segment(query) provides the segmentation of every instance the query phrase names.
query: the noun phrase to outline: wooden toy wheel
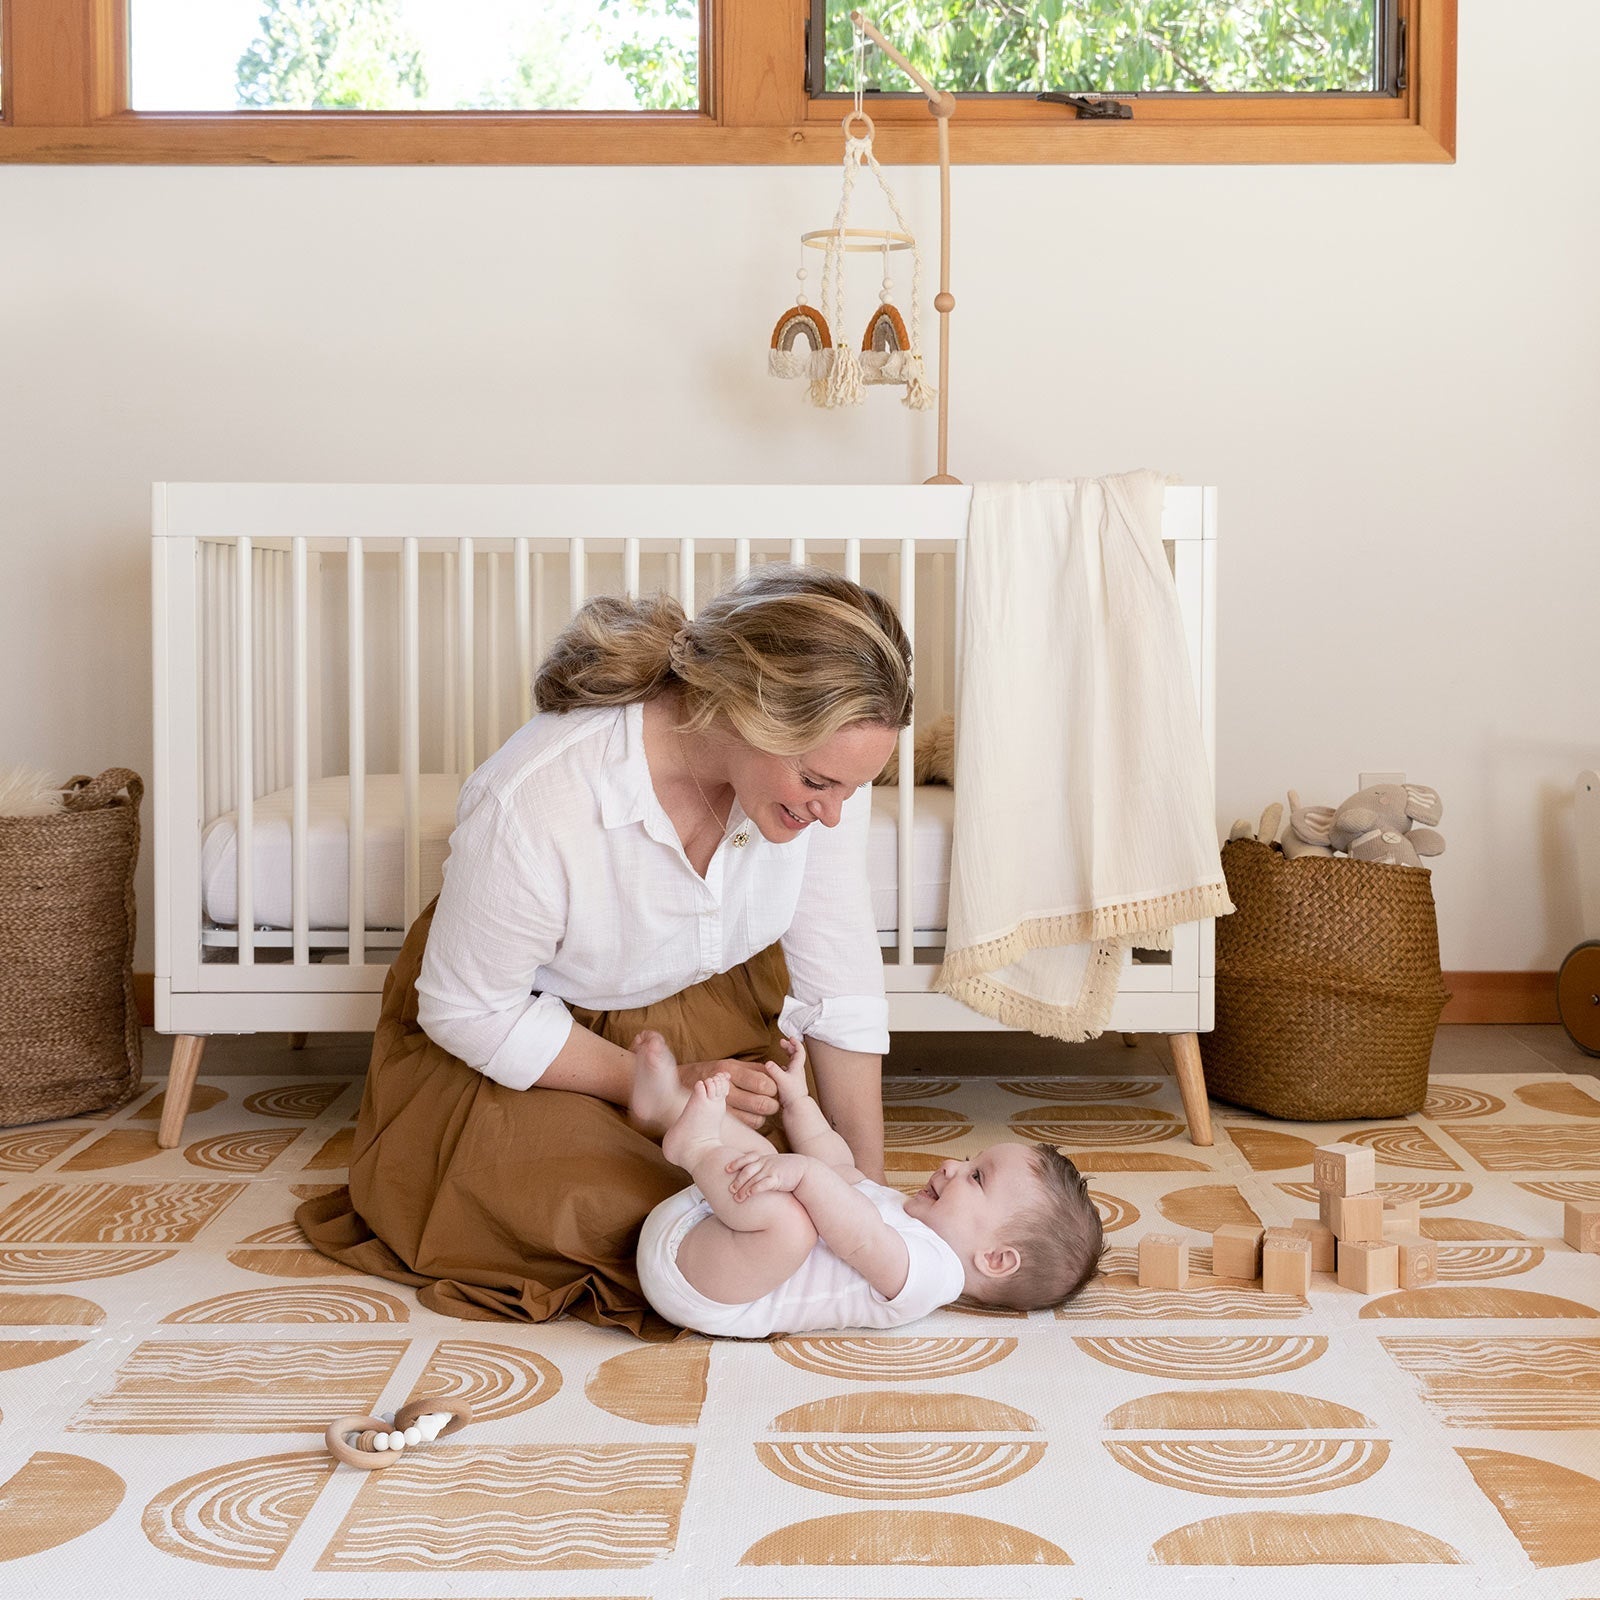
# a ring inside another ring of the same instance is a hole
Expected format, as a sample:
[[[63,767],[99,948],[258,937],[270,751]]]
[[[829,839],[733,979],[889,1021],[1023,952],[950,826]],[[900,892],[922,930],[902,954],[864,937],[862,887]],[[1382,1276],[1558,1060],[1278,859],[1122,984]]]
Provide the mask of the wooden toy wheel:
[[[1590,940],[1575,947],[1564,960],[1558,974],[1557,997],[1559,1016],[1568,1035],[1579,1048],[1591,1056],[1600,1056],[1600,940]]]

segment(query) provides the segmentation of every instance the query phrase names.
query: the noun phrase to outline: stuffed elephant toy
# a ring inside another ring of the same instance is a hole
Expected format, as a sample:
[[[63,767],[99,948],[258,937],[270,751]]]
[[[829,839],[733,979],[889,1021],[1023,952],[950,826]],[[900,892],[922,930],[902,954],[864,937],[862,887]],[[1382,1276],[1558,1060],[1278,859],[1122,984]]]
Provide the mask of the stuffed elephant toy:
[[[1422,858],[1444,853],[1444,838],[1431,826],[1441,820],[1442,806],[1437,791],[1429,787],[1410,784],[1379,784],[1360,791],[1335,808],[1302,805],[1297,792],[1289,791],[1290,825],[1282,844],[1286,856],[1348,854],[1352,859],[1408,866],[1422,866]]]

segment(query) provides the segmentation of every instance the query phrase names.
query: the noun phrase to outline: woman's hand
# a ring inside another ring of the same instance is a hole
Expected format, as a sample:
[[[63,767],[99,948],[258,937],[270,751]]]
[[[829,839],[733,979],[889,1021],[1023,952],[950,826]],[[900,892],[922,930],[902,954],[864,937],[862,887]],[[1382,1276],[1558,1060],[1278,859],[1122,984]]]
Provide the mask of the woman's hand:
[[[730,1086],[726,1104],[730,1114],[751,1127],[758,1127],[779,1109],[776,1083],[763,1067],[734,1058],[678,1064],[679,1079],[685,1089],[692,1089],[694,1083],[722,1072],[729,1074]]]
[[[800,1185],[812,1163],[811,1158],[799,1154],[770,1152],[743,1152],[727,1164],[726,1171],[731,1174],[730,1193],[735,1201],[744,1201],[762,1193],[791,1193]]]

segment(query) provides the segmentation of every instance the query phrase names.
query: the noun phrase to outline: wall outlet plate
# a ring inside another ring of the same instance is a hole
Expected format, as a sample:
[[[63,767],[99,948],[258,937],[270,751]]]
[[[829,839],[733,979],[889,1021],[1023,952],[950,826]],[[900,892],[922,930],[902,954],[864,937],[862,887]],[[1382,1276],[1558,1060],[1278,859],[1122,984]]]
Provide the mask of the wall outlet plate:
[[[1358,789],[1363,790],[1381,784],[1393,784],[1400,785],[1405,783],[1405,776],[1403,772],[1391,771],[1389,772],[1363,772],[1359,774]]]

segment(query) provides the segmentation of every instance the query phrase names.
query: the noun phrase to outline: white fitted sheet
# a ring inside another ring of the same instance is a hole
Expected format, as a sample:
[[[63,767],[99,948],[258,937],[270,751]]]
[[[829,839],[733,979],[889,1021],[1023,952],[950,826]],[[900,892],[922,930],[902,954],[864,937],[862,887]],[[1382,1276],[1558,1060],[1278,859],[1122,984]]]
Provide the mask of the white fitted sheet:
[[[347,929],[349,779],[331,776],[308,783],[308,843],[309,925],[313,930]],[[403,786],[397,774],[372,774],[366,779],[365,926],[370,929],[400,928],[404,923]],[[954,792],[946,786],[917,787],[913,833],[913,920],[917,931],[942,930],[946,925]],[[293,790],[285,788],[256,799],[253,809],[253,920],[258,927],[287,928],[292,925],[291,838]],[[875,789],[868,847],[868,866],[877,931],[895,931],[898,869],[898,789]],[[454,774],[422,774],[419,782],[421,899],[424,905],[439,889],[461,781]],[[237,815],[231,811],[208,824],[202,839],[201,878],[204,913],[211,924],[229,928],[237,924]]]

